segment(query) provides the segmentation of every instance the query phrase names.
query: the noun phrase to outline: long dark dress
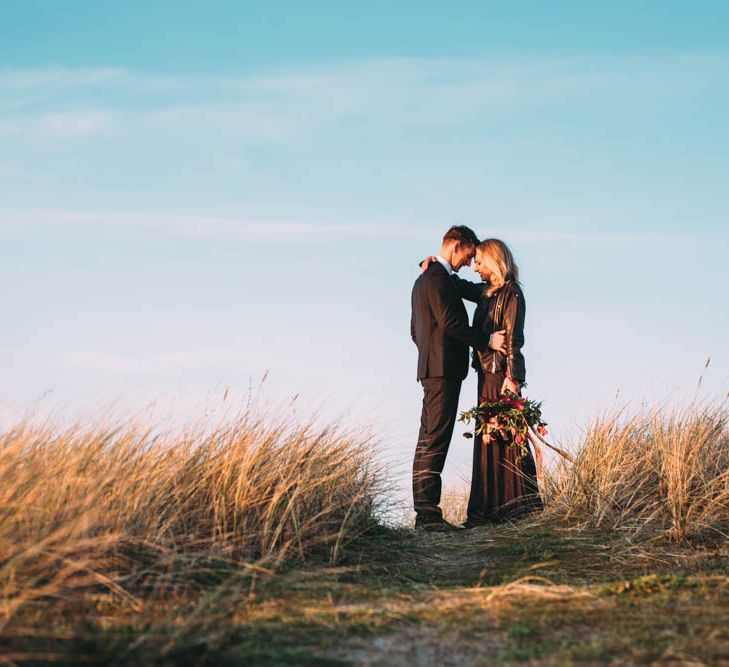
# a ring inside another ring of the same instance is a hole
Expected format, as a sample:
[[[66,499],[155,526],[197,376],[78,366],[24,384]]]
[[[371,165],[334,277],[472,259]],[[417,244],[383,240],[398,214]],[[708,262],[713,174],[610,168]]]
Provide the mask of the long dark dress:
[[[541,509],[543,505],[538,492],[536,469],[535,462],[531,451],[517,463],[516,458],[517,448],[509,446],[509,441],[500,438],[494,443],[484,443],[482,436],[478,435],[474,439],[473,466],[470,494],[468,508],[468,521],[474,524],[478,523],[499,522],[517,518],[529,512]],[[478,402],[497,400],[505,377],[505,372],[485,373],[478,371]]]
[[[536,466],[531,450],[517,463],[516,456],[520,450],[510,445],[510,439],[499,438],[494,442],[484,443],[482,436],[475,436],[474,441],[473,468],[467,520],[473,524],[477,523],[509,520],[544,507],[538,492]],[[521,349],[524,343],[525,300],[519,284],[508,280],[506,285],[490,297],[482,290],[474,317],[474,326],[488,334],[504,328],[506,340],[506,354],[491,351],[485,356],[474,355],[474,365],[478,374],[478,402],[497,400],[507,373],[522,385],[525,380],[525,363]]]

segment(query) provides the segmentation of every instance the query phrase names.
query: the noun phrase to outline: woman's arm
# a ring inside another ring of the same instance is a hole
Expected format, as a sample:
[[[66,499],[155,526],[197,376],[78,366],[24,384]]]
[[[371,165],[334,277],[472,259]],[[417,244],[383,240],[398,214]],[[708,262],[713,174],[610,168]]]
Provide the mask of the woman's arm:
[[[453,273],[452,278],[458,293],[461,298],[478,304],[482,299],[485,286],[483,283],[475,283],[464,279]]]
[[[450,336],[477,349],[486,350],[493,341],[489,335],[479,329],[470,326],[461,319],[460,311],[463,307],[454,291],[449,278],[445,275],[432,280],[428,284],[428,295],[432,312],[439,326]]]
[[[459,297],[478,304],[481,300],[485,286],[483,283],[475,283],[461,278],[453,272],[451,277],[456,287]],[[438,261],[434,256],[429,256],[420,262],[421,273],[425,272],[431,263]]]
[[[520,385],[524,384],[526,375],[525,368],[525,361],[522,350],[524,344],[525,300],[522,292],[518,288],[510,291],[504,304],[503,321],[505,332],[505,339],[507,366],[507,378]]]

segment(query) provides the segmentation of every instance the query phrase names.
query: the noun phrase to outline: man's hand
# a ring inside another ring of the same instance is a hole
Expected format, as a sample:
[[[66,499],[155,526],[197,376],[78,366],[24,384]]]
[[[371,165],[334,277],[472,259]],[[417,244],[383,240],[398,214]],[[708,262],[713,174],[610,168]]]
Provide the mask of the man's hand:
[[[505,339],[505,330],[502,330],[492,333],[489,340],[489,347],[493,350],[497,351],[503,354],[506,354]]]
[[[420,265],[421,267],[421,274],[425,272],[432,262],[438,261],[437,260],[435,256],[429,256],[422,261]]]
[[[520,384],[507,376],[505,378],[501,388],[501,393],[510,392],[514,394],[518,394],[520,390]]]

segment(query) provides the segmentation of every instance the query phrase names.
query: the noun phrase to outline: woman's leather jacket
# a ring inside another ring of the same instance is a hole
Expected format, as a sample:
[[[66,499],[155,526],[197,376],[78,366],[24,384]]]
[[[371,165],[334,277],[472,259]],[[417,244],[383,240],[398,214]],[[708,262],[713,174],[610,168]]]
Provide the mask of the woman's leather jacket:
[[[485,352],[473,351],[473,367],[487,373],[506,372],[517,382],[524,384],[526,379],[525,362],[522,350],[524,343],[525,299],[520,285],[513,281],[509,281],[490,297],[486,295],[485,285],[477,285],[454,275],[454,281],[461,297],[477,303],[473,324],[474,328],[479,328],[488,335],[501,329],[505,329],[505,340],[506,354],[489,349]]]

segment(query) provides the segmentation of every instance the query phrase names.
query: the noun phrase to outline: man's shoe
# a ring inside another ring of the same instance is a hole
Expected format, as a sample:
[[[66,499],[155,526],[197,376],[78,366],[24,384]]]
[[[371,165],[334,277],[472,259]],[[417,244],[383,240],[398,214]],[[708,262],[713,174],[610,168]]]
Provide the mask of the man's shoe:
[[[422,530],[430,532],[456,532],[460,530],[460,528],[441,519],[425,520],[416,520],[415,529],[418,530]]]

